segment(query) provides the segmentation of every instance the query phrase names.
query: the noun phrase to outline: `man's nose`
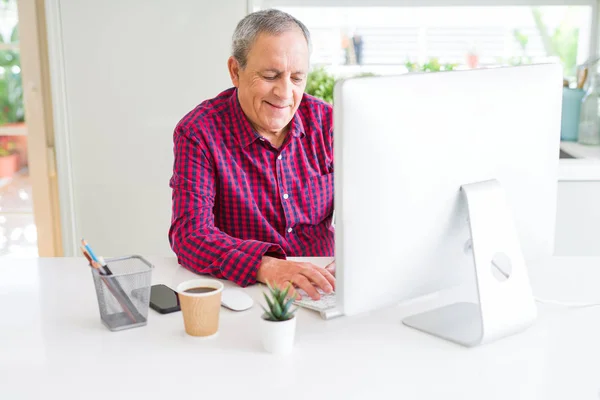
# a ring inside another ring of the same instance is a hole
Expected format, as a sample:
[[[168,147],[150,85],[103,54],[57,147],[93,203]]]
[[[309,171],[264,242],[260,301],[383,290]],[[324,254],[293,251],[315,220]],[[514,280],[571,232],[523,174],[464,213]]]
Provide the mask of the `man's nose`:
[[[276,96],[282,99],[290,99],[292,96],[292,84],[289,79],[279,79],[275,87],[274,92]]]

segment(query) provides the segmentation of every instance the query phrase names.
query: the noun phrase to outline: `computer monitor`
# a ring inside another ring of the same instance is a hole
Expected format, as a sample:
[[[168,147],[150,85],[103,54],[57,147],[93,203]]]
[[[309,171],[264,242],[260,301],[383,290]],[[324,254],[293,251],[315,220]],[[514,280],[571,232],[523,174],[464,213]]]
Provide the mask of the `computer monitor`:
[[[464,282],[465,274],[475,274],[472,267],[473,253],[466,251],[471,235],[467,204],[461,185],[490,181],[498,182],[503,190],[510,215],[516,229],[516,250],[520,250],[526,263],[552,256],[554,241],[562,91],[562,68],[557,64],[538,65],[347,79],[337,83],[334,91],[336,252],[338,309],[342,314],[350,316],[441,290]],[[523,280],[521,289],[528,285],[526,275]],[[494,210],[480,214],[493,216]],[[496,229],[489,225],[489,233]]]

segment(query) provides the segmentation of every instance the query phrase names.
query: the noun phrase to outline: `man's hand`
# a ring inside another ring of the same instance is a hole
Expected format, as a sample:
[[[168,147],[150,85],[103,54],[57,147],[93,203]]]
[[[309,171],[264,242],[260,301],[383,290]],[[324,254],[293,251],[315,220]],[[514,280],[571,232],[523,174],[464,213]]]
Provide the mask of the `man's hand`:
[[[291,283],[290,295],[300,297],[294,289],[294,286],[304,290],[312,299],[319,300],[320,296],[315,286],[326,293],[330,293],[335,290],[335,277],[329,270],[306,262],[299,262],[279,259],[267,256],[263,256],[261,264],[258,271],[257,278],[258,282],[267,283],[284,288],[287,284]]]
[[[324,268],[329,272],[335,277],[336,273],[336,267],[335,260],[333,261]]]

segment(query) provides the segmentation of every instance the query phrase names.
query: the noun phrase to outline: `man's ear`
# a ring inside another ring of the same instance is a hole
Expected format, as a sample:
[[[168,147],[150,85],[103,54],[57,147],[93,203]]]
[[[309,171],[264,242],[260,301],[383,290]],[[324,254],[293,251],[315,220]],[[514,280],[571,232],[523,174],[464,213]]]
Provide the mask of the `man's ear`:
[[[238,61],[232,56],[230,56],[227,63],[230,76],[231,80],[233,84],[236,88],[239,87],[239,78],[240,66]]]

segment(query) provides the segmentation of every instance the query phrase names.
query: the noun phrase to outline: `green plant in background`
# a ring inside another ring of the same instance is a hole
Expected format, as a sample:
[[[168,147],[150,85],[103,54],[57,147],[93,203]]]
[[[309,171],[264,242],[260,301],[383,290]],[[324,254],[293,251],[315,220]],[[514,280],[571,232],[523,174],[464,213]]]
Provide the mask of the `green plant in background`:
[[[0,125],[8,123],[23,122],[24,118],[23,91],[20,63],[20,54],[18,50],[8,48],[0,50]],[[19,39],[18,25],[17,23],[12,32],[10,38],[7,40],[0,34],[0,42],[10,44],[18,43]],[[6,4],[9,2],[3,1],[1,4]]]
[[[532,62],[531,58],[527,54],[527,46],[529,42],[529,36],[523,33],[517,29],[513,29],[513,37],[518,44],[521,50],[521,55],[519,56],[510,57],[508,60],[508,63],[513,66],[529,64]]]
[[[422,65],[408,60],[404,64],[409,72],[429,72],[450,71],[454,70],[458,64],[448,63],[441,64],[437,58],[430,58],[427,62]]]
[[[263,319],[270,321],[285,321],[293,318],[294,314],[297,310],[297,308],[291,309],[294,299],[293,297],[288,299],[287,296],[291,285],[288,285],[285,290],[281,290],[280,288],[271,286],[268,282],[269,293],[270,291],[270,297],[265,293],[263,293],[269,309],[268,310],[263,306],[261,306],[265,312],[263,315]]]
[[[556,55],[560,58],[564,68],[564,72],[565,76],[576,76],[576,65],[579,31],[578,29],[565,27],[561,27],[556,29],[552,37],[552,41]]]
[[[333,93],[335,84],[337,80],[333,74],[327,72],[324,67],[318,67],[309,72],[307,79],[307,84],[305,90],[306,93],[323,100],[333,105]],[[369,72],[363,72],[352,76],[355,77],[365,77],[376,76],[376,74]]]
[[[4,157],[8,156],[12,154],[16,151],[16,146],[15,142],[11,138],[4,136],[0,138],[0,157]]]
[[[570,20],[571,14],[576,10],[572,7],[568,7],[567,12],[565,17],[550,36],[548,26],[545,24],[542,10],[538,7],[532,7],[531,12],[535,23],[542,40],[546,54],[549,56],[557,56],[561,61],[565,76],[576,76],[576,63],[579,34],[579,29],[571,25]]]
[[[333,103],[333,91],[336,79],[333,75],[329,73],[322,67],[313,70],[308,74],[305,92],[311,95],[321,99],[331,104]]]
[[[324,67],[318,67],[309,72],[305,92],[311,95],[321,99],[333,105],[333,93],[335,84],[337,80],[333,74],[327,72]],[[409,60],[405,63],[405,67],[411,72],[419,71],[424,72],[453,71],[459,64],[447,63],[440,63],[437,58],[430,58],[425,64],[421,65],[414,63]],[[377,74],[369,72],[364,72],[353,75],[352,78],[377,76]]]
[[[0,53],[0,68],[5,69],[0,75],[0,124],[19,122],[24,122],[23,94],[22,81],[20,70],[20,58],[19,53],[12,50],[2,50]]]
[[[369,72],[363,72],[353,76],[356,77],[372,77],[377,76],[377,74]]]
[[[412,61],[408,60],[405,62],[405,66],[409,72],[413,72],[421,70],[418,64],[419,63],[410,62]]]
[[[526,53],[526,48],[528,44],[529,40],[529,37],[525,34],[521,32],[517,29],[513,30],[513,36],[515,39],[519,44],[524,54]]]

